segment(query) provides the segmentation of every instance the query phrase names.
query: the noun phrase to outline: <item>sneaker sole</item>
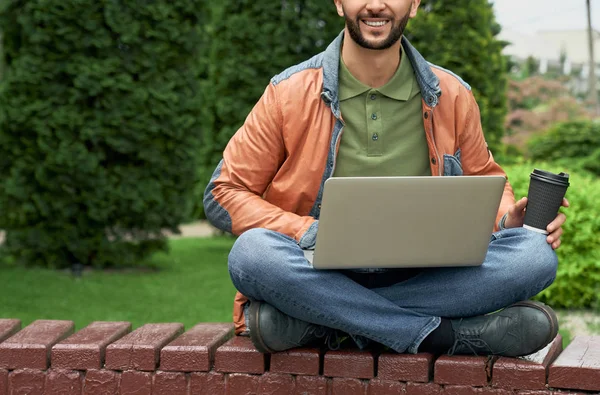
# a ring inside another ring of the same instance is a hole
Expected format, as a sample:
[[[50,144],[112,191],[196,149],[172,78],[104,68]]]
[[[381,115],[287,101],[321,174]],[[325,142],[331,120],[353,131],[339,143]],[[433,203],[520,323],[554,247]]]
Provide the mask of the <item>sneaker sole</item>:
[[[509,307],[517,306],[521,306],[533,308],[538,310],[544,313],[548,319],[551,324],[550,338],[546,340],[545,345],[537,349],[530,353],[531,354],[537,352],[545,347],[555,338],[558,331],[558,320],[556,315],[554,311],[548,306],[540,302],[527,300],[527,301],[517,302]]]
[[[263,303],[259,301],[251,301],[248,310],[249,317],[248,318],[248,324],[250,332],[250,338],[253,344],[258,351],[262,353],[273,353],[274,351],[268,348],[262,339],[260,327],[260,309]]]

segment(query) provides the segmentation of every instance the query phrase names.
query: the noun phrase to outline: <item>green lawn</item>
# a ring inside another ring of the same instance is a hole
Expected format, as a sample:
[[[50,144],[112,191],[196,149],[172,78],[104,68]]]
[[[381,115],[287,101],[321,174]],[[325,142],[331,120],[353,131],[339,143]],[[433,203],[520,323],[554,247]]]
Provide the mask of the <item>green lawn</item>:
[[[181,322],[187,329],[200,322],[230,322],[235,289],[231,283],[227,269],[227,257],[233,242],[233,238],[223,238],[171,240],[171,254],[157,254],[150,259],[151,265],[159,267],[156,271],[145,270],[117,271],[109,272],[93,271],[85,272],[81,278],[74,278],[69,272],[40,269],[27,269],[19,267],[0,268],[2,283],[0,290],[0,318],[19,318],[25,326],[36,319],[50,319],[73,320],[78,330],[93,321],[129,321],[135,328],[145,323],[168,322]]]

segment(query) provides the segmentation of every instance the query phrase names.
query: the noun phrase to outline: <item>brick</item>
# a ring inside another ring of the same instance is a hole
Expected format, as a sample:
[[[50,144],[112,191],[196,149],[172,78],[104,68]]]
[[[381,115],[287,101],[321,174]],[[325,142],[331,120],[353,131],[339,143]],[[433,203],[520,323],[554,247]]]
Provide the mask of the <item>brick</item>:
[[[214,360],[214,354],[217,348],[233,336],[233,328],[232,324],[198,324],[166,346],[161,350],[160,361],[160,370],[169,371],[196,372],[207,371],[211,370]]]
[[[8,393],[12,395],[31,394],[43,394],[46,375],[43,371],[34,369],[18,369],[9,373],[8,378]]]
[[[330,381],[331,391],[331,395],[365,395],[367,389],[365,383],[358,379],[354,378],[339,377],[335,377]]]
[[[295,395],[328,395],[328,379],[322,376],[297,376],[296,378]]]
[[[323,375],[330,377],[341,377],[363,379],[374,378],[374,357],[369,351],[349,350],[344,350],[342,351],[327,351],[324,357],[324,364]]]
[[[549,369],[548,383],[550,387],[577,390],[600,391],[600,336],[577,336],[573,340],[551,365]]]
[[[405,393],[406,389],[406,384],[397,381],[376,379],[372,379],[368,384],[367,389],[367,395],[395,395]]]
[[[270,368],[270,372],[304,375],[319,375],[320,363],[320,353],[318,349],[306,348],[298,348],[272,354],[271,353]]]
[[[394,380],[408,382],[421,382],[426,383],[430,381],[432,376],[434,356],[428,353],[410,354],[406,354],[384,353],[379,356],[378,363],[378,370],[377,377],[384,380]]]
[[[449,385],[445,385],[443,389],[442,394],[447,395],[513,395],[513,392],[511,390],[491,388],[492,387],[477,387],[465,386]]]
[[[563,390],[559,390],[555,391],[549,389],[547,390],[529,390],[517,391],[512,394],[519,395],[589,395],[593,394],[597,395],[600,393],[594,392],[593,393],[587,392],[575,392]]]
[[[21,321],[17,319],[0,319],[0,343],[17,333],[21,327]]]
[[[434,383],[439,384],[459,385],[468,386],[486,386],[488,383],[488,358],[483,356],[448,356],[444,355],[436,360],[434,368]]]
[[[532,390],[538,389],[542,390],[546,388],[548,366],[558,357],[562,350],[562,339],[559,334],[554,340],[543,349],[533,354],[524,357],[514,358],[501,357],[494,363],[492,373],[492,383],[494,387],[507,389]]]
[[[119,395],[152,395],[152,373],[148,372],[136,371],[126,371],[121,373],[120,390]]]
[[[232,373],[248,373],[261,374],[265,372],[266,355],[259,352],[252,343],[249,337],[239,336],[235,336],[218,348],[215,354],[215,369],[217,372]]]
[[[436,384],[432,383],[415,383],[409,382],[406,386],[406,395],[437,395],[442,394],[442,387]]]
[[[0,369],[0,395],[8,395],[8,371],[3,369]]]
[[[93,322],[88,326],[53,346],[51,352],[51,364],[53,368],[78,370],[101,369],[104,363],[105,350],[108,345],[123,336],[131,330],[131,324],[127,322]]]
[[[83,395],[114,395],[118,393],[119,382],[120,380],[120,375],[116,372],[109,370],[88,370],[85,374]]]
[[[183,324],[177,323],[168,323],[164,324],[146,324],[106,347],[106,360],[105,365],[107,369],[122,370],[131,370],[154,371],[158,365],[160,352],[162,348],[176,337],[182,333],[184,329]]]
[[[225,377],[222,373],[210,372],[204,373],[190,373],[190,395],[203,395],[207,394],[214,395],[225,395]]]
[[[187,378],[185,373],[179,372],[170,372],[158,371],[154,374],[153,383],[153,395],[169,395],[180,394],[185,395],[187,390]]]
[[[476,392],[474,392],[478,395],[514,395],[513,391],[511,390],[504,389],[500,389],[488,387],[484,387],[482,388],[475,388]]]
[[[596,392],[580,391],[582,392],[576,391],[578,392],[563,390],[555,390],[552,392],[553,394],[554,395],[596,395],[600,394],[600,392]]]
[[[441,393],[444,395],[513,395],[513,391],[502,389],[497,389],[489,387],[477,387],[465,386],[445,385]]]
[[[443,394],[446,395],[478,395],[477,392],[477,388],[469,386],[446,385],[443,389]]]
[[[238,373],[229,374],[226,380],[226,393],[233,395],[241,394],[248,395],[258,395],[259,388],[260,376]]]
[[[267,372],[260,377],[259,388],[259,393],[266,395],[292,394],[295,389],[295,383],[293,375],[287,374],[271,373]]]
[[[0,367],[11,370],[28,368],[46,370],[49,366],[49,360],[50,350],[53,345],[62,340],[74,332],[74,323],[71,321],[43,320],[37,320],[22,330],[0,344]]]
[[[83,386],[83,377],[80,371],[51,369],[46,372],[44,395],[60,395],[81,394]]]

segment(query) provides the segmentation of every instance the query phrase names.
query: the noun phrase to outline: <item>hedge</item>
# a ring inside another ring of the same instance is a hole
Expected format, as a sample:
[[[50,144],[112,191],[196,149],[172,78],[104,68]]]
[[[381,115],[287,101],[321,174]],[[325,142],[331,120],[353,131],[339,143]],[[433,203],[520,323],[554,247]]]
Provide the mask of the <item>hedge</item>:
[[[196,183],[200,138],[199,114],[201,109],[199,51],[203,43],[202,30],[203,0],[161,0],[138,2],[119,0],[66,0],[58,2],[46,0],[8,0],[0,8],[0,25],[4,28],[5,74],[0,87],[0,228],[8,232],[3,251],[12,261],[59,268],[75,264],[102,266],[138,264],[147,254],[167,248],[162,229],[174,230],[189,214],[193,190]]]

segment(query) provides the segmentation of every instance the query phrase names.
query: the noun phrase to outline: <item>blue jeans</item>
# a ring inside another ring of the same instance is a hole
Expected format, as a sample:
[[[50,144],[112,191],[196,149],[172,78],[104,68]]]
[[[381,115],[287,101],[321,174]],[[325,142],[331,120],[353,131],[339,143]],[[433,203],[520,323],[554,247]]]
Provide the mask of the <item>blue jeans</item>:
[[[480,267],[427,268],[407,280],[386,286],[370,288],[350,279],[343,271],[314,269],[305,258],[302,250],[294,239],[277,232],[263,229],[251,229],[238,238],[229,255],[229,272],[234,285],[241,293],[250,298],[267,302],[288,315],[309,322],[340,330],[358,338],[362,336],[387,346],[398,352],[416,353],[421,341],[440,324],[441,317],[450,318],[466,317],[490,313],[536,295],[552,283],[556,275],[558,261],[555,253],[546,241],[546,236],[523,228],[513,228],[496,232],[492,235],[485,261]]]

